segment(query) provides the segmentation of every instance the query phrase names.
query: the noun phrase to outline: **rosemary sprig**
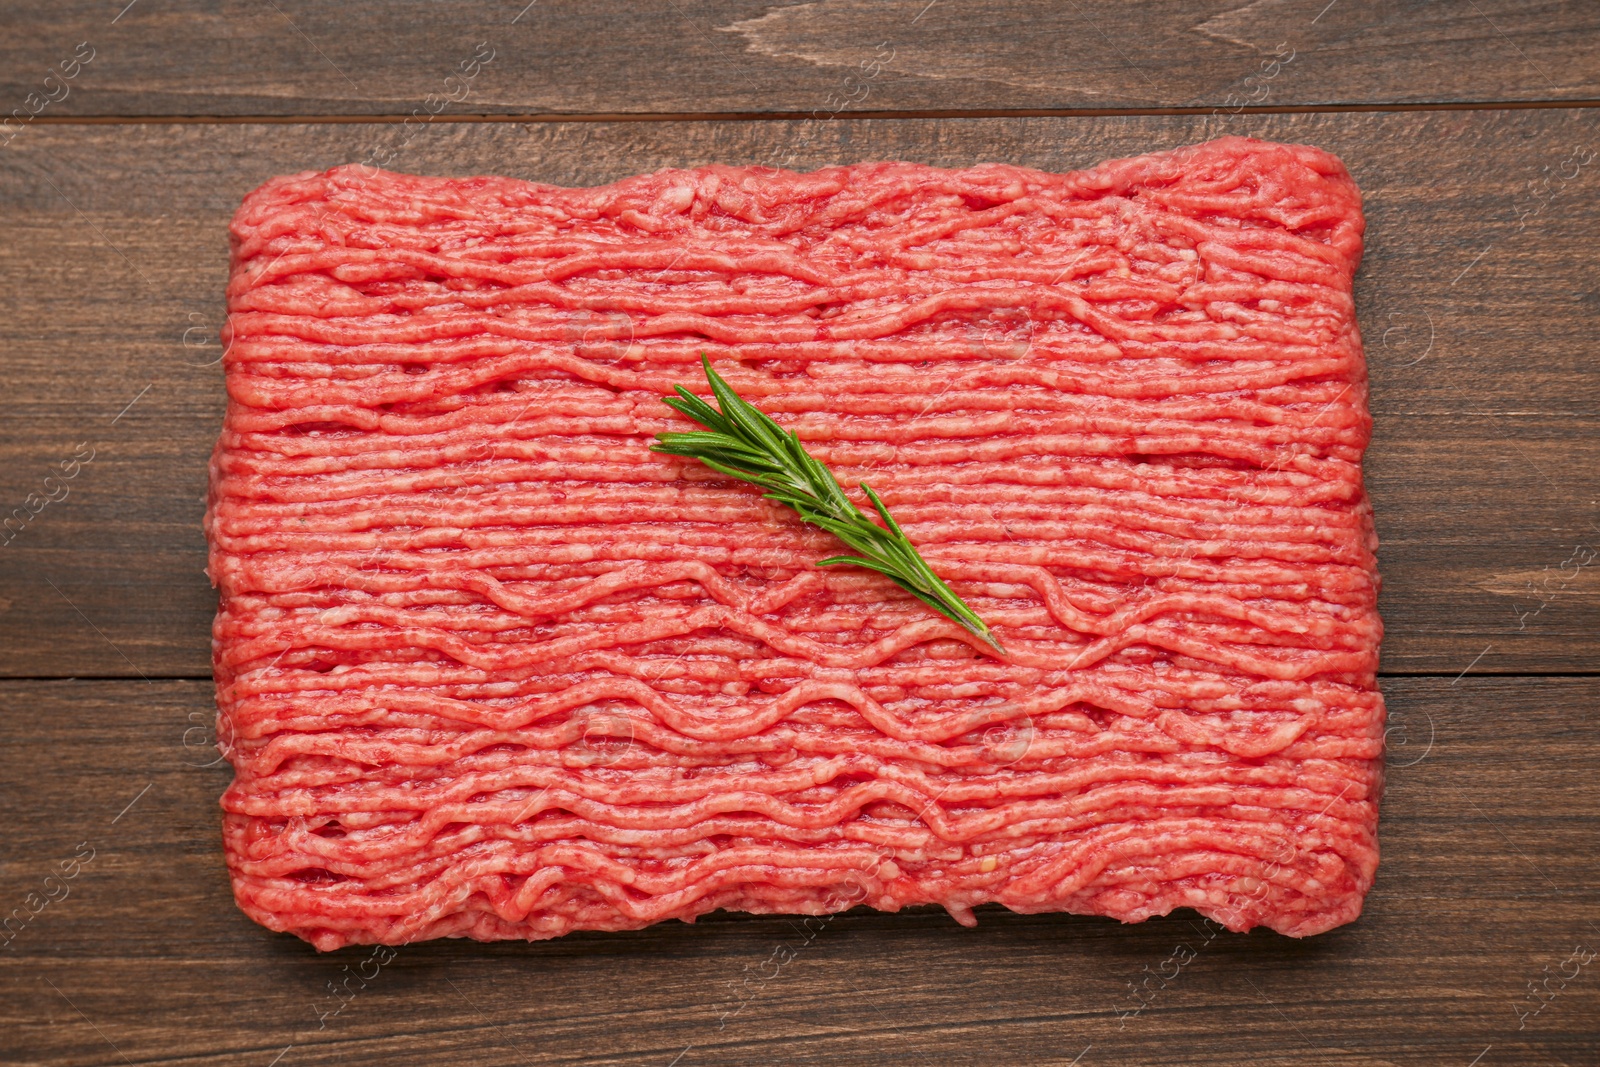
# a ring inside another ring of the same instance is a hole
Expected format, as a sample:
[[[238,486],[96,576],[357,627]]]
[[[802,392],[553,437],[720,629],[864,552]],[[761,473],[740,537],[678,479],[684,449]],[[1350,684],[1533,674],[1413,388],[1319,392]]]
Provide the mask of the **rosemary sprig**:
[[[795,434],[782,429],[770,417],[740,397],[711,367],[708,358],[702,353],[703,366],[720,410],[680,385],[676,387],[677,396],[662,398],[665,404],[708,429],[704,431],[658,434],[651,451],[696,459],[715,470],[765,489],[764,497],[792,508],[802,519],[833,534],[860,555],[833,556],[818,562],[819,566],[850,564],[881,572],[906,591],[983,640],[999,654],[1005,652],[982,619],[934,573],[907,538],[876,493],[864,482],[860,486],[885,524],[881,527],[846,497],[836,477],[805,450]]]

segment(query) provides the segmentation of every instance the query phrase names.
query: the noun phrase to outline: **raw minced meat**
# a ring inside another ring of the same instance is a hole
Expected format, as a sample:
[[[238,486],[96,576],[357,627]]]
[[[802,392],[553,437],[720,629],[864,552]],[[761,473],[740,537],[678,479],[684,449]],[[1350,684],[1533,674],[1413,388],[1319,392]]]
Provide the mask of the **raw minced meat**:
[[[1374,876],[1382,729],[1373,530],[1359,465],[1369,435],[1365,369],[1351,298],[1362,229],[1358,192],[1337,159],[1312,148],[1230,139],[1060,175],[1000,164],[957,170],[884,162],[799,174],[762,168],[671,170],[583,190],[495,178],[436,180],[353,167],[277,178],[249,195],[235,219],[225,363],[229,400],[208,506],[220,734],[237,776],[223,798],[226,855],[239,905],[257,921],[320,947],[453,936],[530,939],[694,917],[716,908],[798,914],[937,903],[968,924],[975,904],[1142,919],[1188,905],[1230,927],[1312,934],[1354,919]],[[703,391],[702,351],[741,394],[793,429],[847,486],[870,482],[932,565],[996,631],[1005,661],[873,572],[813,565],[841,547],[744,484],[647,448],[657,431],[693,428],[659,402],[678,383]]]

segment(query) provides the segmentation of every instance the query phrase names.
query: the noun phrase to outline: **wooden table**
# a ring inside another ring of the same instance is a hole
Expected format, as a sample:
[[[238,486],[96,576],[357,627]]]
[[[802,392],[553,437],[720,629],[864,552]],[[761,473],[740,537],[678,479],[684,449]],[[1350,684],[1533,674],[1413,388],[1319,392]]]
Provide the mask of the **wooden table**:
[[[1596,789],[1600,594],[1600,279],[1600,5],[1508,0],[1278,0],[1038,5],[986,0],[591,3],[310,4],[304,0],[37,0],[0,6],[0,108],[18,116],[0,130],[0,509],[13,515],[0,552],[0,915],[0,1060],[36,1064],[884,1064],[1600,1064],[1600,789]],[[1312,143],[1340,154],[1366,193],[1370,245],[1357,287],[1377,425],[1367,473],[1381,532],[1390,752],[1379,880],[1360,922],[1312,940],[1215,934],[1189,912],[1127,928],[1103,919],[982,912],[975,931],[938,912],[850,913],[819,925],[734,915],[536,944],[425,943],[381,964],[357,948],[325,956],[250,924],[232,904],[219,848],[217,798],[229,775],[211,747],[210,611],[199,515],[223,398],[218,362],[229,214],[267,176],[383,155],[395,169],[438,174],[497,173],[576,185],[705,161],[815,166],[884,157],[955,166],[993,159],[1064,170],[1225,132]],[[327,991],[358,971],[349,1001]]]

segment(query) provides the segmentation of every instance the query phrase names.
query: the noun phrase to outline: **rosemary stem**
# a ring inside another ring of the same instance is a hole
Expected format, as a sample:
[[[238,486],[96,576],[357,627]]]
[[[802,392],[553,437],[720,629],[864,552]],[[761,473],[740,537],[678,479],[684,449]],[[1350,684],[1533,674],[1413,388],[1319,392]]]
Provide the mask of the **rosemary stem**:
[[[860,485],[883,525],[848,499],[836,477],[803,447],[796,434],[784,430],[767,415],[743,399],[713,369],[703,352],[702,365],[718,407],[678,385],[675,396],[663,398],[665,404],[702,426],[704,431],[658,434],[651,451],[699,460],[710,468],[764,489],[766,498],[792,508],[804,521],[830,532],[859,554],[819,560],[817,566],[854,565],[881,572],[897,585],[977,637],[996,655],[1006,654],[986,623],[934,572],[907,537],[877,494],[864,482]]]

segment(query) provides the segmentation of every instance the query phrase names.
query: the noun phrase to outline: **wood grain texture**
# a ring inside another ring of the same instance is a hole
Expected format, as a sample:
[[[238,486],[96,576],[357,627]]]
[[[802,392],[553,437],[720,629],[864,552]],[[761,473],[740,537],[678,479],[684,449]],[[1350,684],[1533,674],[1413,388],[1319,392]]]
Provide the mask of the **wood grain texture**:
[[[0,1035],[12,1064],[267,1064],[288,1045],[278,1067],[356,1062],[497,1065],[925,1064],[1036,1063],[1095,1065],[1462,1065],[1485,1066],[1600,1063],[1600,963],[1568,963],[1574,950],[1600,951],[1600,801],[1591,781],[1600,746],[1591,725],[1600,679],[1470,679],[1388,679],[1390,759],[1381,833],[1384,859],[1364,916],[1351,926],[1299,943],[1270,933],[1214,934],[1189,911],[1130,927],[1106,920],[981,909],[978,929],[965,931],[941,912],[849,913],[826,922],[725,915],[620,934],[581,934],[536,944],[441,941],[404,949],[364,981],[350,978],[343,1010],[326,987],[362,970],[366,948],[320,956],[300,941],[255,927],[234,908],[221,861],[216,800],[229,775],[208,747],[212,691],[206,682],[11,682],[0,689],[0,744],[25,757],[0,764],[0,910],[22,908],[64,858],[94,853],[0,950]],[[1527,985],[1549,981],[1544,998],[1530,1001]],[[1141,1011],[1129,988],[1146,982]]]
[[[0,111],[37,109],[27,94],[62,97],[43,107],[42,115],[401,115],[442,106],[428,96],[449,97],[448,111],[469,114],[673,113],[1204,107],[1597,99],[1600,93],[1600,8],[1583,0],[1241,0],[1027,3],[1016,0],[817,0],[801,4],[741,0],[598,0],[452,0],[426,4],[220,0],[33,0],[0,5]],[[89,42],[95,58],[64,87],[43,84],[50,68],[72,56],[79,42]],[[494,57],[467,86],[445,83],[482,41]],[[1262,66],[1292,54],[1287,66]]]
[[[223,408],[217,342],[227,265],[226,224],[242,195],[270,175],[356,160],[375,146],[398,147],[397,168],[440,174],[500,173],[566,184],[593,184],[664,166],[765,162],[789,154],[802,170],[841,160],[902,158],[951,167],[1001,159],[1058,171],[1232,131],[1319,145],[1342,155],[1366,194],[1369,248],[1356,293],[1369,356],[1376,434],[1367,467],[1382,543],[1386,672],[1594,671],[1600,591],[1600,367],[1593,358],[1600,308],[1592,251],[1600,241],[1600,111],[1547,110],[1214,117],[590,124],[436,124],[408,134],[386,125],[32,127],[1,154],[0,334],[8,383],[0,429],[0,513],[18,507],[83,446],[94,451],[67,489],[0,548],[0,674],[14,676],[206,676],[213,596],[203,575],[202,512],[206,464]]]

